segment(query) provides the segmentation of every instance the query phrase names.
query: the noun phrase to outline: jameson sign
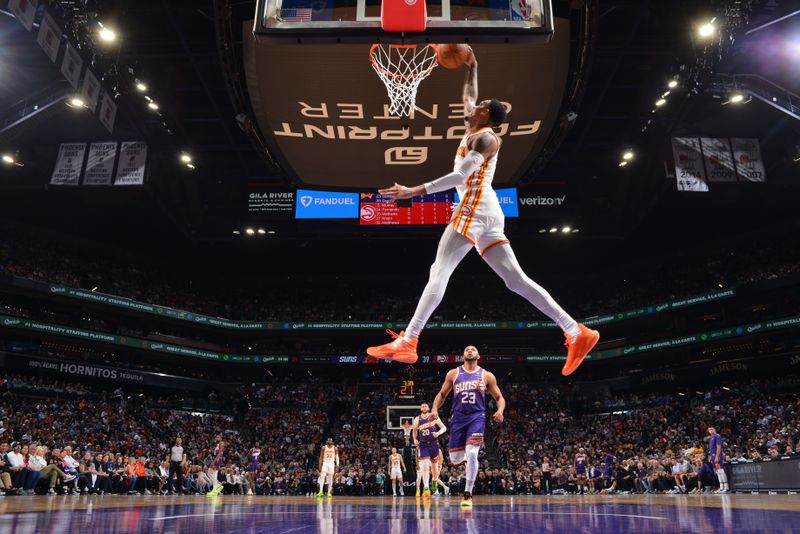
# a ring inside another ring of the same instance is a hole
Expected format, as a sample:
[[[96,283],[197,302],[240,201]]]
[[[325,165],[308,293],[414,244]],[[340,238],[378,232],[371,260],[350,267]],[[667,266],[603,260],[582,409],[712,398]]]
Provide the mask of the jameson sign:
[[[265,355],[242,355],[217,352],[160,342],[154,342],[142,339],[84,330],[65,326],[8,316],[0,315],[0,326],[61,336],[91,341],[95,341],[138,349],[146,350],[209,360],[238,363],[288,363],[288,355]]]
[[[261,322],[239,321],[207,316],[182,310],[144,303],[121,297],[58,285],[48,285],[48,292],[59,295],[177,319],[185,320],[220,328],[248,331],[263,330],[285,331],[290,330],[370,330],[401,327],[405,324],[374,322]],[[715,301],[735,296],[735,289],[727,289],[639,308],[629,311],[583,319],[583,323],[588,326],[596,326]],[[525,330],[530,329],[553,329],[557,326],[549,321],[462,321],[460,322],[432,322],[426,325],[426,329],[456,330],[505,329]]]

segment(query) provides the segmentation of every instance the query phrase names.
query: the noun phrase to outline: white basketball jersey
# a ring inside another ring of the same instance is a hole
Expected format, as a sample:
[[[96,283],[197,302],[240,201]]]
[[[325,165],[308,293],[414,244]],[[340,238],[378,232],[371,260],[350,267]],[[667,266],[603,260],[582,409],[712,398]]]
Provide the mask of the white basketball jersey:
[[[460,198],[460,203],[454,217],[481,215],[486,215],[498,217],[502,217],[503,213],[496,194],[492,188],[492,184],[499,155],[499,151],[485,161],[480,168],[469,176],[466,181],[456,187]],[[458,148],[454,161],[454,171],[458,168],[470,150],[468,144],[471,139],[480,134],[487,132],[497,137],[492,128],[486,127],[463,137]]]

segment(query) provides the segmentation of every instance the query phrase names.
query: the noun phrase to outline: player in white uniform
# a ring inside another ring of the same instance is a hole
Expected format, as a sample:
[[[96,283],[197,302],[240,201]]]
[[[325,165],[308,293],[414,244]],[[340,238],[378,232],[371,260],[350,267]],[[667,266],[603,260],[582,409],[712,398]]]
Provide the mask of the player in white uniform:
[[[397,449],[393,447],[389,460],[390,481],[392,488],[393,496],[397,496],[397,487],[399,487],[399,492],[402,497],[404,495],[403,484],[403,472],[405,472],[406,468],[401,454],[397,453]]]
[[[504,233],[504,216],[492,184],[502,141],[491,129],[505,122],[506,110],[502,103],[495,99],[477,102],[477,62],[470,48],[466,64],[469,70],[463,89],[463,100],[465,112],[466,134],[459,145],[455,159],[453,172],[430,182],[412,187],[397,184],[379,191],[384,197],[401,200],[456,188],[461,200],[439,243],[436,258],[430,270],[430,277],[407,329],[399,334],[390,331],[395,340],[386,344],[368,348],[367,353],[373,357],[408,363],[416,363],[418,338],[431,315],[442,300],[449,278],[466,254],[474,247],[494,271],[502,278],[509,289],[522,296],[556,323],[565,334],[568,353],[562,374],[568,375],[575,371],[599,339],[599,333],[578,323],[558,305],[548,292],[528,277],[522,270]]]
[[[328,438],[327,443],[322,446],[319,460],[320,468],[319,466],[320,474],[318,480],[319,490],[316,496],[323,497],[323,490],[327,478],[328,490],[327,497],[333,497],[333,477],[335,473],[335,469],[339,466],[339,456],[337,447],[333,443],[333,438]]]

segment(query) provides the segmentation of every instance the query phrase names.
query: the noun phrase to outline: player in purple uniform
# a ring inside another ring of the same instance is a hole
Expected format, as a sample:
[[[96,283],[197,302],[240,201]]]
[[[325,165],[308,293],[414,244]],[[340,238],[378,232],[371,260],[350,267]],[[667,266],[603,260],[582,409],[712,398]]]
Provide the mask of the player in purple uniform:
[[[431,414],[428,403],[422,403],[420,407],[421,414],[414,419],[412,432],[414,442],[418,449],[418,459],[422,474],[423,486],[422,497],[430,497],[431,493],[429,485],[432,464],[438,457],[440,448],[439,445],[438,437],[446,432],[447,428],[438,417]]]
[[[483,442],[486,414],[485,394],[487,390],[495,398],[497,409],[492,418],[495,422],[502,423],[504,419],[505,402],[494,375],[478,366],[479,352],[475,346],[467,346],[463,352],[464,364],[458,368],[449,371],[439,392],[435,398],[431,415],[436,418],[445,398],[452,390],[454,395],[452,407],[449,446],[450,461],[455,465],[466,462],[466,482],[464,495],[461,503],[461,507],[472,507],[472,491],[478,472],[478,454]]]
[[[714,427],[709,427],[708,432],[711,437],[709,444],[709,460],[712,464],[720,484],[719,489],[714,493],[727,493],[729,490],[727,476],[723,468],[724,456],[722,448],[723,446],[723,439],[721,435],[717,433]]]
[[[248,473],[250,484],[250,490],[248,490],[248,495],[253,494],[257,475],[259,468],[259,461],[258,459],[261,453],[260,448],[256,447],[250,450],[248,457]]]
[[[578,487],[578,492],[581,494],[588,493],[587,480],[587,457],[584,448],[579,448],[578,454],[576,454],[574,462],[574,468],[576,476],[576,483]]]
[[[220,434],[214,439],[217,443],[212,456],[213,460],[208,470],[212,485],[212,489],[207,494],[207,496],[217,496],[223,489],[223,485],[218,482],[218,473],[222,466],[223,465],[225,444]]]

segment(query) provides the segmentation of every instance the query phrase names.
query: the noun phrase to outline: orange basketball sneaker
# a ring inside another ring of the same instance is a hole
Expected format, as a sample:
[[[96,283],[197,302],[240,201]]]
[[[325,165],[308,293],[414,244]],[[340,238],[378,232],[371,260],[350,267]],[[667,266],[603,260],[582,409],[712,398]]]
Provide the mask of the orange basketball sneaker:
[[[387,329],[387,331],[395,340],[380,346],[369,347],[366,352],[369,356],[381,359],[391,360],[403,363],[413,364],[418,360],[417,349],[417,339],[408,341],[403,338],[404,332],[402,330],[399,334]]]
[[[599,340],[600,336],[598,331],[590,329],[579,323],[578,325],[580,332],[575,338],[566,332],[564,334],[566,339],[565,346],[568,350],[567,359],[562,370],[562,375],[567,376],[574,372],[581,364],[589,353],[595,346]]]

